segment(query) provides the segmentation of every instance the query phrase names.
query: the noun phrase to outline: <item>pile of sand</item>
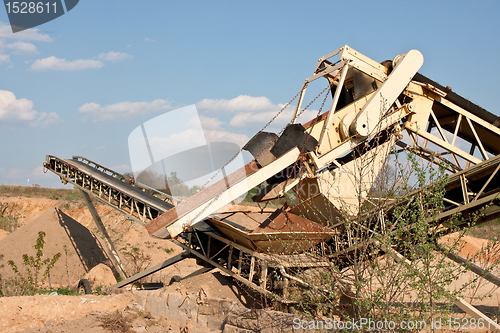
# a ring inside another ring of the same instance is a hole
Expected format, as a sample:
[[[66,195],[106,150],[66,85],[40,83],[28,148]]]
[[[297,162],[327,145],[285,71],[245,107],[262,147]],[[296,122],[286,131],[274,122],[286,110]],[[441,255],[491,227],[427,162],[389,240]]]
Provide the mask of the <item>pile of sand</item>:
[[[179,281],[175,278],[171,280],[171,284],[165,286],[159,290],[162,294],[169,295],[177,294],[182,296],[181,300],[187,297],[193,301],[198,301],[205,298],[224,299],[234,301],[240,306],[261,308],[265,302],[264,297],[256,292],[245,286],[241,283],[236,282],[235,279],[216,269],[213,271],[195,276],[184,278]],[[128,289],[128,286],[123,289]]]
[[[40,230],[46,233],[42,259],[51,258],[58,253],[62,254],[50,273],[50,282],[52,286],[58,285],[63,286],[69,285],[80,278],[98,264],[103,263],[112,268],[108,255],[99,241],[88,229],[58,209],[51,209],[42,215],[9,235],[0,242],[0,253],[4,256],[1,263],[5,266],[0,268],[0,273],[4,279],[15,276],[7,262],[12,259],[19,269],[24,271],[22,255],[35,256],[36,252],[35,246]]]
[[[13,217],[18,219],[18,223],[22,225],[35,219],[59,204],[58,200],[51,199],[43,197],[21,197],[17,196],[7,197],[1,196],[0,209],[3,216]]]
[[[114,275],[112,270],[107,266],[103,264],[99,264],[93,268],[81,278],[88,280],[93,291],[98,287],[110,287],[118,282],[117,281]],[[74,289],[78,288],[79,279],[72,284],[71,288]]]
[[[10,234],[9,232],[2,229],[0,229],[0,240],[6,237]]]
[[[455,247],[456,249],[454,252],[464,258],[474,258],[474,259],[486,262],[498,262],[500,259],[500,242],[472,237],[473,236],[464,236],[457,233],[453,233],[443,237],[439,242],[449,247]]]

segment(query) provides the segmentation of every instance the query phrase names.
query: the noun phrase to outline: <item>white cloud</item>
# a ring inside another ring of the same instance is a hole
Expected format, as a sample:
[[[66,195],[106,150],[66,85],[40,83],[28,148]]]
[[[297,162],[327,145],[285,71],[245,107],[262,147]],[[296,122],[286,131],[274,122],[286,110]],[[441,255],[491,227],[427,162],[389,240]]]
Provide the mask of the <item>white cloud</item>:
[[[40,115],[36,123],[43,127],[46,127],[50,125],[58,123],[60,119],[56,113],[55,112],[51,112],[47,114],[46,112],[43,112],[38,115]]]
[[[49,35],[45,34],[39,32],[39,30],[34,28],[15,33],[12,32],[10,25],[2,22],[0,22],[0,38],[5,38],[19,40],[29,40],[36,41],[51,42],[52,40]]]
[[[99,59],[107,61],[116,62],[132,58],[132,56],[126,53],[120,52],[116,52],[110,51],[112,52],[105,53],[101,53],[98,57]]]
[[[101,106],[99,104],[91,102],[92,103],[87,103],[83,105],[79,108],[79,112],[84,113],[98,113],[101,108]]]
[[[94,121],[98,121],[127,118],[134,115],[141,114],[146,114],[172,110],[174,108],[168,100],[157,99],[151,102],[133,102],[127,101],[104,106],[92,102],[84,104],[78,109],[80,113],[89,115],[93,117]]]
[[[38,112],[33,109],[33,102],[25,98],[17,99],[14,93],[9,91],[0,90],[0,121],[5,122],[10,121],[19,122],[28,122],[35,125],[47,126],[56,122],[60,119],[54,112],[48,114],[45,112]]]
[[[223,122],[216,118],[214,118],[203,116],[199,116],[199,119],[201,124],[204,129],[211,130],[216,130],[221,129],[221,124],[222,126]]]
[[[60,179],[51,172],[44,172],[44,167],[40,165],[32,169],[10,168],[0,168],[0,176],[2,179],[1,183],[12,185],[20,185],[24,186],[28,185],[31,186],[35,184],[41,184],[42,186],[46,186],[46,181],[51,180]],[[54,185],[58,185],[58,183],[54,183]]]
[[[151,38],[146,37],[143,39],[147,42],[154,42],[155,40]]]
[[[33,102],[25,98],[16,99],[15,94],[9,91],[0,90],[0,120],[15,120],[30,121],[34,120],[37,116],[38,112],[33,109]]]
[[[37,49],[35,45],[31,43],[21,42],[15,42],[4,46],[8,49],[11,49],[14,54],[34,54],[38,53]]]
[[[7,171],[7,178],[18,178],[22,177],[25,178],[30,175],[30,173],[23,169],[14,168],[10,168],[9,171],[8,173]]]
[[[131,165],[125,164],[121,164],[119,165],[111,166],[110,169],[115,171],[123,173],[129,172],[133,171],[132,170],[130,166]]]
[[[241,147],[243,147],[247,143],[249,139],[246,135],[242,134],[233,133],[228,131],[218,130],[207,130],[203,132],[208,142],[229,142],[234,143]]]
[[[271,111],[273,112],[251,112],[239,113],[232,118],[230,122],[231,126],[240,128],[255,124],[264,125],[269,121],[275,116],[277,112]],[[292,118],[293,114],[295,110],[293,106],[290,106],[288,110],[288,108],[280,114],[280,116],[274,120],[272,124],[275,125],[283,126],[290,122]],[[317,116],[317,110],[305,110],[298,119],[296,123],[304,123],[308,122]]]
[[[44,171],[45,168],[43,166],[39,166],[35,168],[32,171],[33,176],[44,176],[46,173]]]
[[[204,110],[212,112],[222,113],[231,112],[229,113],[242,112],[247,112],[277,111],[281,108],[281,105],[275,105],[266,97],[254,97],[246,95],[241,95],[237,97],[229,100],[223,99],[204,99],[196,104],[198,110]]]
[[[284,104],[274,104],[266,97],[254,97],[246,95],[241,95],[230,100],[224,99],[205,99],[196,104],[198,109],[210,114],[223,113],[235,113],[229,123],[231,126],[240,128],[255,125],[264,125],[274,117],[284,106]],[[274,120],[273,125],[284,126],[290,121],[295,111],[295,105],[289,105],[279,116],[278,118]],[[298,123],[305,123],[312,119],[317,115],[317,111],[313,110],[306,110],[298,119]]]
[[[50,57],[42,59],[35,60],[31,67],[32,70],[81,70],[91,68],[100,68],[104,66],[103,62],[96,60],[86,60],[82,59],[71,61],[66,61],[65,59],[61,59],[54,56],[50,56]]]
[[[10,62],[10,56],[5,54],[0,54],[0,63],[3,63]]]
[[[148,141],[154,156],[162,158],[173,155],[180,152],[191,149],[195,147],[201,146],[206,144],[205,138],[201,132],[197,129],[189,128],[188,129],[162,137],[152,136],[148,136]]]

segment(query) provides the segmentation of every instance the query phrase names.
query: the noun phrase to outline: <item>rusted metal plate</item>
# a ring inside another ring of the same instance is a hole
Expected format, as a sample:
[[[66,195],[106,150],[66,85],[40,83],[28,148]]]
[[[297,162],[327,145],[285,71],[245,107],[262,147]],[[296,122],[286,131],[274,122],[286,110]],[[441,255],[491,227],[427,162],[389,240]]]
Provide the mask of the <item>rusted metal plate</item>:
[[[307,250],[323,241],[328,241],[335,232],[333,230],[307,219],[279,209],[271,213],[266,213],[262,214],[256,213],[232,212],[220,219],[210,218],[207,222],[217,229],[229,239],[239,244],[258,252],[274,254],[296,254],[301,253]],[[251,225],[256,225],[255,230],[249,230]],[[259,224],[256,220],[264,220]]]
[[[306,200],[292,208],[290,212],[294,214],[303,216],[308,219],[326,226],[330,227],[337,224],[341,214],[337,208],[332,204],[330,200],[320,193]]]

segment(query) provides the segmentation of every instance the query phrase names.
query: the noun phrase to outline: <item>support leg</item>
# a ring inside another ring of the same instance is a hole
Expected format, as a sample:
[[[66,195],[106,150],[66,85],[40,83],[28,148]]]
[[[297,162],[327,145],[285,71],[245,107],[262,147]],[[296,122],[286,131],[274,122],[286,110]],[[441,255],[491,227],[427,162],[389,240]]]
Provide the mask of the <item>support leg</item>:
[[[140,279],[148,276],[156,272],[180,261],[190,256],[188,252],[183,252],[170,258],[165,261],[151,267],[126,279],[119,282],[110,288],[120,288],[127,285],[132,283]]]
[[[105,228],[104,224],[103,224],[97,211],[91,200],[90,196],[84,191],[80,189],[80,191],[88,208],[99,231],[103,236],[107,247],[110,254],[110,257],[115,267],[119,273],[122,277],[127,278],[128,276],[125,270],[117,251],[116,250],[113,245],[110,237]]]

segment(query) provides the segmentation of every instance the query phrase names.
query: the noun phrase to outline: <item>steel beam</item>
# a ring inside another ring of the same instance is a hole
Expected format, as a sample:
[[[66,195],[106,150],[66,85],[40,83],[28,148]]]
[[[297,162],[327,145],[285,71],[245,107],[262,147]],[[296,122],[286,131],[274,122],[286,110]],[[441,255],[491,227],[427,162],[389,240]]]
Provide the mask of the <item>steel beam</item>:
[[[91,200],[90,196],[84,191],[80,189],[80,192],[86,204],[97,227],[99,231],[103,236],[106,245],[110,254],[110,257],[115,267],[122,277],[128,277],[128,276],[119,256],[103,223],[96,209]]]
[[[438,245],[438,249],[450,259],[459,264],[462,265],[476,274],[499,287],[500,287],[500,278],[490,273],[476,265],[464,258],[456,254],[451,252],[442,246]]]
[[[140,279],[148,276],[156,272],[172,265],[188,257],[190,253],[184,252],[179,254],[166,260],[147,269],[128,278],[119,282],[110,288],[120,288],[139,280]]]

